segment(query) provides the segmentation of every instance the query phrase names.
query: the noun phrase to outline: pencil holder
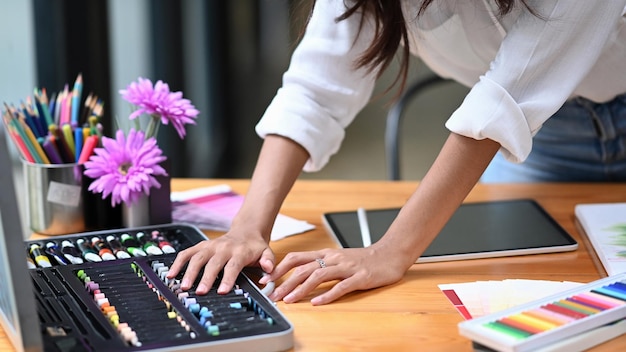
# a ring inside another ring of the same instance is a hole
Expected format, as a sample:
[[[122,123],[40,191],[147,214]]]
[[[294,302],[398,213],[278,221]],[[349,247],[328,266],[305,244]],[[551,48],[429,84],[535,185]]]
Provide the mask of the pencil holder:
[[[111,206],[109,202],[102,200],[100,196],[87,191],[90,180],[83,175],[84,167],[78,164],[44,164],[32,163],[22,160],[26,198],[27,220],[32,231],[44,235],[60,235],[121,226],[121,209]]]
[[[23,161],[24,181],[26,198],[28,223],[34,232],[47,235],[57,235],[83,231],[85,227],[82,208],[83,204],[81,187],[82,181],[82,175],[76,164],[37,164]]]

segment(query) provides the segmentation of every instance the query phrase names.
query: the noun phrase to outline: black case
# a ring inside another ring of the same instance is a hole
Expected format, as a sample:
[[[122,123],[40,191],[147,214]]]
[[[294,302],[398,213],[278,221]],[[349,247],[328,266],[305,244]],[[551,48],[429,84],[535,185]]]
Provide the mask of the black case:
[[[175,287],[181,276],[169,281],[159,274],[165,270],[157,268],[170,265],[178,252],[208,238],[194,225],[180,224],[169,224],[125,229],[87,232],[27,241],[25,248],[28,256],[32,245],[37,243],[44,252],[48,242],[54,242],[60,248],[63,241],[68,240],[74,242],[82,238],[91,243],[90,239],[96,236],[104,239],[109,235],[120,236],[125,233],[135,237],[140,231],[148,235],[158,230],[174,248],[176,253],[151,255],[106,261],[61,265],[48,252],[44,254],[53,266],[33,268],[29,270],[35,292],[35,298],[41,324],[40,328],[45,351],[90,351],[197,350],[207,351],[214,350],[264,350],[269,351],[290,349],[293,344],[293,327],[245,273],[239,275],[236,288],[246,293],[239,296],[245,307],[234,313],[222,313],[221,322],[223,330],[217,335],[202,324],[206,320],[191,308],[189,294],[194,295],[193,288],[184,294]],[[123,306],[125,321],[137,335],[137,339],[124,340],[106,308],[112,305]],[[216,293],[215,286],[207,296],[194,296],[205,307],[222,306],[226,298]],[[100,303],[94,292],[94,283],[108,287],[108,299],[113,295],[117,302]],[[147,284],[137,286],[133,273]],[[176,319],[168,319],[167,312],[174,312]],[[155,308],[147,302],[160,301]],[[83,280],[86,275],[98,275],[87,280]]]

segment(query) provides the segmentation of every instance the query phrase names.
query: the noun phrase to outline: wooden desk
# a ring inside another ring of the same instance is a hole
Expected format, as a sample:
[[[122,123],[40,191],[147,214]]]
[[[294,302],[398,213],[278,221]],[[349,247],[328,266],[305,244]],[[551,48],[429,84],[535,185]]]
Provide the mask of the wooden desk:
[[[289,305],[278,301],[278,306],[295,327],[295,351],[472,351],[470,341],[458,334],[457,325],[463,319],[436,286],[442,283],[470,282],[480,280],[502,280],[508,278],[589,282],[602,277],[595,265],[593,254],[586,246],[575,226],[574,206],[579,203],[626,201],[626,184],[506,184],[500,185],[478,185],[465,201],[478,201],[523,198],[535,198],[580,244],[579,249],[574,252],[473,260],[443,263],[426,263],[413,265],[402,281],[392,286],[351,294],[330,305],[314,307],[307,300]],[[358,207],[379,208],[401,206],[417,186],[417,182],[353,181],[314,181],[302,180],[297,182],[281,210],[283,214],[307,221],[317,226],[315,230],[271,243],[279,260],[288,252],[335,246],[321,225],[321,213],[329,211],[353,210]],[[245,193],[248,185],[247,180],[214,180],[178,179],[173,181],[173,189],[180,190],[223,183],[231,185],[236,192]],[[607,351],[626,350],[626,335],[597,346],[593,351]],[[0,330],[0,351],[12,351],[5,334]],[[213,238],[221,234],[206,232],[209,237]]]

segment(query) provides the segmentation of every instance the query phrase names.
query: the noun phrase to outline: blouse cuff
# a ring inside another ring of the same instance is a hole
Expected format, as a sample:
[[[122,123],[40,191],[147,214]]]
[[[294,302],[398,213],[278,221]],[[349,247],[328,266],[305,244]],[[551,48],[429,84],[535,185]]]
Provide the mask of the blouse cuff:
[[[450,131],[461,135],[479,140],[484,139],[491,139],[502,145],[500,150],[507,160],[514,162],[523,162],[528,156],[532,147],[532,138],[541,126],[529,126],[522,110],[512,96],[502,87],[486,77],[482,76],[479,81],[470,91],[459,108],[454,112],[445,124]]]
[[[275,98],[266,111],[263,117],[255,127],[256,132],[262,139],[268,135],[275,134],[288,138],[301,145],[309,154],[309,159],[304,166],[303,171],[308,172],[320,171],[328,162],[331,156],[338,152],[345,135],[345,131],[336,120],[329,118],[312,117],[321,113],[311,108],[305,111],[312,102],[302,101],[298,102],[292,100],[297,99],[305,100],[307,99],[292,97],[288,98],[280,95]],[[297,107],[296,111],[292,111],[293,107]],[[285,99],[291,100],[286,103]]]

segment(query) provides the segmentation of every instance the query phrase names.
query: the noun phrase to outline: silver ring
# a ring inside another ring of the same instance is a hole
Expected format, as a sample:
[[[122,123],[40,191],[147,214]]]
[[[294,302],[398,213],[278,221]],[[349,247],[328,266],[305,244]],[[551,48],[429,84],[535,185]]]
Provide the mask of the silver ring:
[[[320,258],[318,258],[314,260],[319,264],[320,268],[325,268],[326,266],[326,264],[324,260]]]

